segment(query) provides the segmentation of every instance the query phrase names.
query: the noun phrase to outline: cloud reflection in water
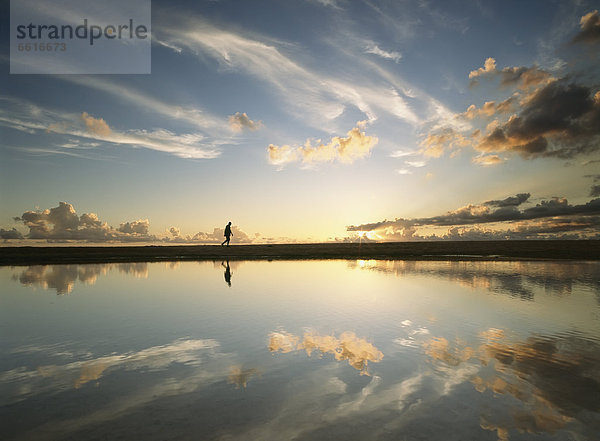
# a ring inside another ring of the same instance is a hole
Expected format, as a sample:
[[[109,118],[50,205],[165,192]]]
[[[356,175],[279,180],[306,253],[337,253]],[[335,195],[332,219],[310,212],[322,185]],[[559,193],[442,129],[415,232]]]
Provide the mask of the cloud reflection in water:
[[[47,364],[32,368],[21,367],[0,373],[0,390],[7,403],[18,401],[34,395],[45,393],[57,393],[70,388],[79,389],[87,383],[97,380],[110,372],[120,369],[129,371],[134,370],[147,372],[167,369],[174,362],[191,366],[198,366],[204,353],[216,349],[219,345],[215,340],[178,339],[169,344],[147,348],[142,350],[96,357],[88,357],[63,364]],[[21,351],[35,352],[37,348],[25,348]]]
[[[575,284],[580,284],[590,288],[596,292],[600,303],[600,279],[598,275],[598,266],[596,262],[532,262],[522,261],[506,262],[484,261],[429,261],[385,260],[359,260],[347,262],[349,267],[364,270],[381,272],[401,277],[411,275],[431,276],[456,282],[462,286],[474,289],[480,289],[508,295],[530,301],[534,299],[535,292],[540,289],[555,295],[564,296],[572,294]]]
[[[550,336],[534,335],[522,341],[509,338],[503,330],[491,328],[479,334],[485,342],[476,351],[459,341],[452,347],[444,337],[434,338],[423,343],[424,352],[433,360],[454,367],[478,357],[481,367],[469,378],[476,390],[482,393],[492,393],[495,398],[511,397],[519,403],[509,400],[499,409],[509,409],[508,412],[484,411],[481,416],[481,427],[487,430],[496,431],[499,441],[508,441],[511,431],[536,434],[543,433],[553,434],[562,429],[568,430],[573,425],[579,426],[577,433],[600,433],[600,422],[597,417],[600,412],[600,343],[576,332]]]
[[[148,263],[144,262],[136,262],[132,263],[98,264],[90,264],[80,265],[76,264],[68,265],[41,265],[29,266],[18,274],[12,274],[12,280],[18,280],[23,286],[40,287],[45,290],[54,289],[60,295],[71,293],[76,282],[91,285],[95,284],[98,277],[106,275],[113,270],[139,278],[148,278]]]
[[[335,359],[339,361],[346,361],[355,369],[360,371],[360,375],[369,375],[367,368],[369,362],[377,363],[383,359],[383,353],[372,344],[362,338],[357,337],[354,332],[343,332],[338,339],[333,335],[320,335],[313,331],[305,332],[301,342],[299,337],[284,331],[270,333],[268,347],[271,352],[279,352],[286,353],[304,349],[309,357],[315,352],[321,354],[333,354]]]

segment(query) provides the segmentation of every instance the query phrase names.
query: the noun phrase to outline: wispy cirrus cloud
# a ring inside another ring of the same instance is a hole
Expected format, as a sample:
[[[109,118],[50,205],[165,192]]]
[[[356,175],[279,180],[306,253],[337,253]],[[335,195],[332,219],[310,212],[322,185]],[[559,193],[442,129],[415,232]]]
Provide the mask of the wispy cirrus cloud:
[[[170,120],[183,122],[199,130],[205,131],[209,134],[216,137],[229,137],[229,126],[226,118],[219,117],[196,105],[184,105],[174,104],[160,99],[152,95],[139,90],[129,84],[125,85],[113,80],[108,81],[97,76],[68,75],[57,77],[61,80],[76,84],[80,86],[97,90],[109,94],[118,100],[124,101],[137,107],[143,112],[160,114]]]
[[[220,153],[219,146],[212,143],[201,133],[195,133],[177,134],[166,129],[132,129],[121,131],[114,129],[101,117],[93,116],[84,111],[79,114],[69,113],[41,107],[26,101],[0,96],[0,100],[10,104],[0,110],[0,125],[33,134],[45,132],[51,134],[64,135],[90,141],[82,147],[97,147],[102,143],[109,143],[149,149],[166,153],[183,158],[200,159],[208,159],[217,157]],[[81,147],[76,143],[63,141],[56,142],[55,148],[44,147],[42,151],[60,153],[62,149],[69,149]],[[67,154],[75,154],[70,150]]]
[[[369,54],[373,54],[385,59],[393,60],[395,63],[399,63],[402,57],[401,53],[394,51],[386,51],[382,49],[376,44],[369,44],[365,49],[365,53]]]
[[[199,19],[184,19],[180,17],[174,19],[179,25],[159,27],[156,31],[165,45],[181,48],[199,56],[208,56],[216,60],[224,71],[241,71],[269,84],[278,92],[288,105],[286,110],[296,116],[300,116],[313,124],[322,126],[323,119],[333,120],[340,116],[348,106],[358,109],[370,120],[377,119],[378,113],[389,114],[411,124],[419,123],[419,118],[410,106],[401,92],[390,85],[383,85],[379,82],[368,81],[368,77],[357,79],[353,81],[343,81],[326,73],[326,65],[321,69],[312,69],[305,66],[285,53],[282,47],[271,40],[253,35],[249,36],[218,28]]]

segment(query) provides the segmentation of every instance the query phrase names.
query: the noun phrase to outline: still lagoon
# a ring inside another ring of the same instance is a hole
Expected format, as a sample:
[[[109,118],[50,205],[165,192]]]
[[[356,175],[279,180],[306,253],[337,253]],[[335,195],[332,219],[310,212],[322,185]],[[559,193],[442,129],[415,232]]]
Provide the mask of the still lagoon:
[[[303,261],[178,262],[0,267],[0,439],[7,440],[452,440],[597,440],[600,432],[600,262],[512,262],[360,261]]]

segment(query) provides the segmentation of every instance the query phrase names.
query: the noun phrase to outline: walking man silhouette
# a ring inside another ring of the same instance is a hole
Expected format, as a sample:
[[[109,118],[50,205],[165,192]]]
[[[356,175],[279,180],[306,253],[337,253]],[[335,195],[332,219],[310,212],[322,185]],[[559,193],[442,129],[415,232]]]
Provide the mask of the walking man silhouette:
[[[231,228],[231,222],[229,222],[226,226],[225,228],[224,235],[226,239],[222,242],[221,246],[222,246],[226,243],[229,247],[230,237],[234,235],[233,234]]]

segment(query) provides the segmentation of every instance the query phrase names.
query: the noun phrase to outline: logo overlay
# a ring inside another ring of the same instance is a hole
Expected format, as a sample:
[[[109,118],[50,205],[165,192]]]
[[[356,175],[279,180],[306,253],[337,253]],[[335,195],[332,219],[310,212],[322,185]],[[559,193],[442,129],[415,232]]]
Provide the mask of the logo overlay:
[[[151,0],[10,0],[10,74],[151,74]]]

